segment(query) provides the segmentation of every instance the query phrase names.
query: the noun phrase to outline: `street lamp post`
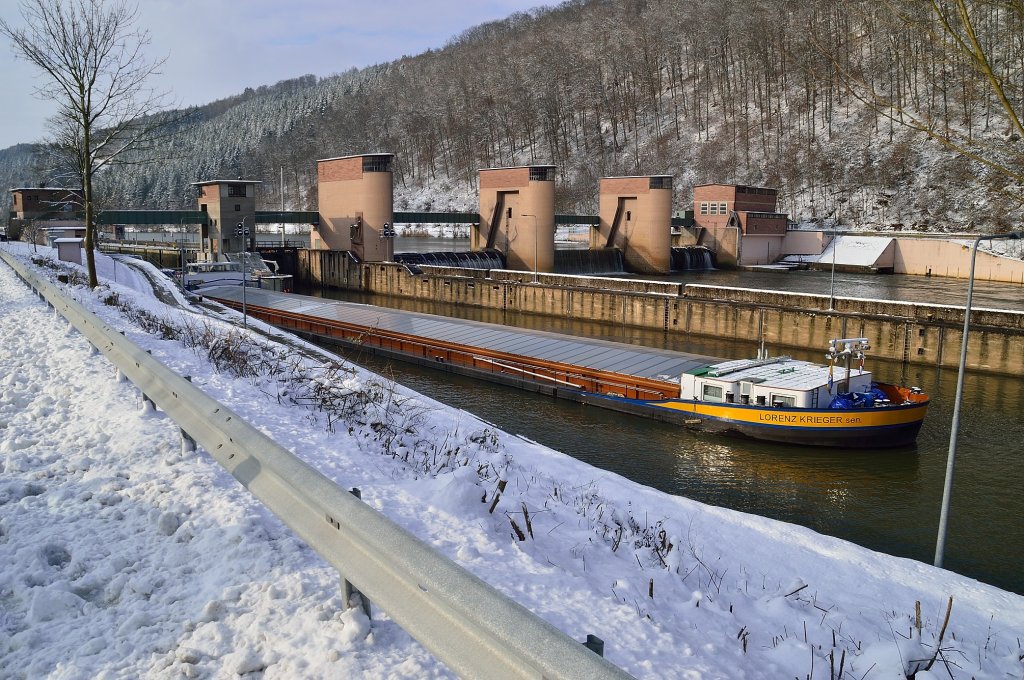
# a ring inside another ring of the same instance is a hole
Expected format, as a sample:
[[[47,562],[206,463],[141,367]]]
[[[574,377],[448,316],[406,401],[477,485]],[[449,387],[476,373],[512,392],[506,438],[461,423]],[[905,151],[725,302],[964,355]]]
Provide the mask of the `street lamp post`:
[[[968,344],[968,338],[973,292],[977,249],[982,240],[1024,239],[1024,232],[1010,232],[1003,234],[985,235],[977,237],[972,246],[967,298],[964,316],[964,324],[951,429],[940,516],[934,562],[935,566],[942,567],[943,561],[953,480],[962,395]]]
[[[180,280],[182,288],[185,289],[186,269],[185,229],[184,224],[185,218],[181,218],[179,225],[179,242],[180,272]]]
[[[833,228],[831,246],[832,256],[830,290],[829,312],[834,311],[834,286],[835,264],[837,244],[837,233]]]

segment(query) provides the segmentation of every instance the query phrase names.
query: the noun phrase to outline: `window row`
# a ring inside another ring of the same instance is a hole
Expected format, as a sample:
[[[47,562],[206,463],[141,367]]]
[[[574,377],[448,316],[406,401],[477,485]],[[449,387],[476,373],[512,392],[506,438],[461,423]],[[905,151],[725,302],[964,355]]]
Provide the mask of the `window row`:
[[[700,202],[700,215],[728,215],[727,202]]]
[[[727,402],[732,403],[733,393],[725,394],[722,386],[704,383],[702,387],[701,397],[702,401],[722,403]],[[792,408],[796,406],[796,398],[791,395],[772,393],[770,395],[770,404],[774,407],[787,407]],[[759,404],[765,404],[765,396],[759,396],[755,401]]]

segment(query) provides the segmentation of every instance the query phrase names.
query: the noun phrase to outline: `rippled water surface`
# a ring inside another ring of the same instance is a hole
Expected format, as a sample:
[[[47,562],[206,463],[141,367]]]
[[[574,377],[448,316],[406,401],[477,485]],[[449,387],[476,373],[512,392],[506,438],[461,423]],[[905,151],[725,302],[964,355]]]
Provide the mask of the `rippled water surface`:
[[[801,524],[875,549],[928,562],[933,560],[957,374],[953,371],[875,361],[872,367],[879,378],[923,386],[933,401],[916,448],[879,451],[860,451],[789,447],[736,438],[696,434],[672,426],[396,362],[349,354],[352,359],[394,375],[396,380],[441,401],[472,412],[498,426],[654,488],[709,503]],[[956,473],[945,562],[947,568],[1024,594],[1024,522],[1024,380],[1018,377],[968,375],[965,384]],[[675,334],[391,298],[374,298],[334,292],[320,294],[409,309],[727,357],[753,356],[755,344],[688,338]],[[882,299],[920,297],[933,302],[947,290],[950,298],[965,282],[912,277],[836,275],[837,294]],[[716,272],[687,278],[708,283],[811,292],[830,278],[827,272],[760,274]],[[1020,286],[978,286],[979,297],[998,307],[1024,308],[1024,292]],[[808,351],[802,358],[820,361],[821,350]]]

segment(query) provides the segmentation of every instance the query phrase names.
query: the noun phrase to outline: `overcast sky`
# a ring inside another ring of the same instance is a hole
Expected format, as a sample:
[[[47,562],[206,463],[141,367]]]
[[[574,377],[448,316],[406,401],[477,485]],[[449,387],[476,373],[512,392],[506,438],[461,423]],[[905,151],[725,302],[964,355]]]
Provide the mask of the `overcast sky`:
[[[312,73],[320,77],[391,60],[441,46],[467,28],[537,6],[558,4],[541,0],[239,0],[143,0],[139,3],[139,26],[150,30],[152,41],[148,51],[152,58],[168,57],[155,86],[171,92],[174,102],[184,106],[207,103],[257,86]],[[45,133],[45,120],[55,108],[34,96],[35,84],[41,77],[38,71],[21,60],[16,60],[6,37],[0,40],[0,149],[22,142],[42,141]],[[0,0],[0,17],[15,25],[21,25],[18,0]]]

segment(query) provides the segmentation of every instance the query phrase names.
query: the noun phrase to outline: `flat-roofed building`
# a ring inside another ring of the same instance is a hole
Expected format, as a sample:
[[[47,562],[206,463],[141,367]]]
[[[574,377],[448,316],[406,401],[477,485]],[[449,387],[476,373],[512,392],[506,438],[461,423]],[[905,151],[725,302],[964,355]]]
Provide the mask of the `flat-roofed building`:
[[[255,218],[256,208],[256,189],[263,181],[239,178],[234,180],[222,179],[192,183],[199,190],[198,205],[200,211],[207,213],[208,218],[201,228],[202,250],[208,260],[217,261],[222,254],[243,252],[254,247],[256,228]]]
[[[697,227],[705,231],[701,237],[701,243],[715,250],[719,264],[734,264],[738,266],[771,263],[783,255],[783,244],[789,221],[788,215],[777,211],[778,189],[729,184],[706,184],[694,186],[694,220]]]
[[[665,274],[671,270],[671,235],[672,177],[667,175],[612,177],[601,178],[599,192],[599,211],[600,221],[597,229],[591,231],[591,248],[617,248],[622,251],[627,270],[640,273]]]
[[[311,248],[350,251],[361,261],[380,262],[393,260],[394,251],[393,192],[393,153],[372,153],[317,160],[319,224],[311,233]]]
[[[81,217],[82,191],[78,189],[55,187],[19,187],[10,189],[12,196],[12,204],[7,223],[6,234],[21,233],[23,239],[33,241],[39,245],[47,245],[52,238],[66,235],[69,237],[84,234],[84,222]]]
[[[44,187],[20,187],[11,189],[12,197],[11,219],[19,219],[26,220],[30,219],[67,218],[67,213],[79,211],[82,200],[80,189]]]

